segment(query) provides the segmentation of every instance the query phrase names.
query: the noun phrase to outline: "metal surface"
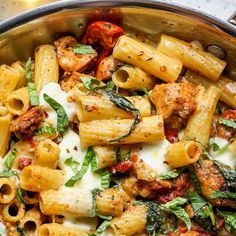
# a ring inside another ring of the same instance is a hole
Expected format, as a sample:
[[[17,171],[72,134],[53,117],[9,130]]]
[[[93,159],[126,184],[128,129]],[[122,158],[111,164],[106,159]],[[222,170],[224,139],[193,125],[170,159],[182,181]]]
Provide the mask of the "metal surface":
[[[37,8],[9,19],[0,23],[0,32],[3,32],[0,36],[0,63],[11,63],[16,60],[25,60],[28,56],[32,56],[35,47],[40,44],[47,43],[52,43],[54,39],[62,35],[69,34],[73,34],[79,39],[84,31],[88,22],[99,19],[106,19],[121,23],[127,30],[132,30],[145,35],[156,43],[162,32],[187,40],[198,40],[202,42],[205,47],[210,44],[216,44],[223,48],[227,53],[226,59],[228,62],[227,70],[233,76],[232,70],[236,67],[236,28],[230,24],[222,21],[214,17],[173,4],[168,4],[161,1],[144,0],[128,1],[118,0],[114,1],[106,0],[101,1],[89,0],[83,1],[68,1],[58,2]]]

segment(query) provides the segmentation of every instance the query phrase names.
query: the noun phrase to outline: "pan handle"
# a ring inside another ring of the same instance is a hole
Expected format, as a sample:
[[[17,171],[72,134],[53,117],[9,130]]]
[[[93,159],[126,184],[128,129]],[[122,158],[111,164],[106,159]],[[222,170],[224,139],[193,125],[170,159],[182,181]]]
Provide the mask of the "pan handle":
[[[233,15],[229,18],[228,22],[236,26],[236,10]]]

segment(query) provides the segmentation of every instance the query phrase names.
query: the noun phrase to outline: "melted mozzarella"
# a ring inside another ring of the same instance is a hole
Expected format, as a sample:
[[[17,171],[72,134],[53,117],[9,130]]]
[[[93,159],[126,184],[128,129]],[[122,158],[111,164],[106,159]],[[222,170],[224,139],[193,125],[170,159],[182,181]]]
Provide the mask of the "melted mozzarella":
[[[139,156],[144,162],[150,166],[155,170],[156,170],[158,174],[165,174],[171,170],[171,169],[168,165],[164,163],[166,154],[166,150],[168,146],[170,143],[166,140],[162,141],[161,141],[149,144],[144,144],[143,143],[142,148],[139,152]]]
[[[210,150],[210,154],[214,160],[217,160],[223,163],[224,164],[229,166],[234,169],[236,166],[236,157],[227,149],[222,151],[220,150],[216,152],[215,152],[212,150]],[[214,142],[221,148],[227,145],[228,141],[224,139],[217,137],[215,139],[214,137]]]
[[[6,226],[1,222],[0,223],[0,235],[5,236],[7,236]]]
[[[94,217],[95,218],[70,218],[68,217],[64,219],[63,225],[68,227],[71,228],[79,230],[83,230],[87,231],[96,230],[97,223],[98,219]]]
[[[70,102],[70,103],[67,101],[69,94],[63,91],[58,83],[51,82],[43,87],[43,88],[40,92],[39,96],[40,100],[40,105],[43,106],[44,111],[47,112],[48,116],[45,120],[54,127],[58,126],[57,125],[57,115],[56,113],[50,105],[44,100],[43,95],[46,94],[48,95],[58,102],[64,108],[69,120],[73,120],[73,119],[76,114],[76,105],[74,102]]]

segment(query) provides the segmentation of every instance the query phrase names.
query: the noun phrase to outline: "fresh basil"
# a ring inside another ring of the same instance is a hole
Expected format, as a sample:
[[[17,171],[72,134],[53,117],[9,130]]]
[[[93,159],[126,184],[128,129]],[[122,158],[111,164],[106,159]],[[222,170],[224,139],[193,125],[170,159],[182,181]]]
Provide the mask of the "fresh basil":
[[[91,45],[77,44],[75,44],[72,49],[72,51],[76,54],[82,54],[80,55],[87,54],[91,54],[95,53],[95,51],[92,47]]]
[[[103,169],[96,172],[97,173],[101,175],[101,188],[104,189],[108,189],[110,185],[110,173],[108,169]]]
[[[195,215],[198,217],[203,218],[207,218],[209,217],[211,221],[212,225],[215,225],[215,217],[213,211],[212,205],[208,203],[208,204],[204,206],[197,212],[196,213]]]
[[[21,203],[24,203],[24,199],[23,198],[24,192],[20,185],[18,185],[17,192],[16,191],[16,196],[17,200]]]
[[[73,157],[71,157],[67,159],[64,161],[64,164],[70,167],[74,173],[77,173],[79,168],[80,163],[74,160]]]
[[[13,162],[16,157],[17,154],[17,150],[15,149],[13,149],[7,157],[3,164],[3,170],[4,170],[6,171],[11,169],[11,166]]]
[[[194,186],[197,192],[200,193],[202,192],[201,187],[201,186],[194,170],[193,166],[189,166],[188,168],[190,175],[191,178],[194,184]]]
[[[107,215],[109,216],[105,215],[97,214],[98,217],[105,220],[111,220],[112,218],[112,216]]]
[[[24,228],[22,227],[17,226],[17,230],[20,234],[22,236],[26,236],[26,233]]]
[[[31,81],[32,79],[32,73],[31,69],[32,63],[31,57],[30,56],[26,63],[25,68],[25,76],[28,81]]]
[[[191,228],[191,221],[188,215],[184,209],[182,207],[187,201],[187,199],[179,197],[178,197],[173,200],[163,205],[164,207],[168,209],[180,219],[184,221],[189,231]]]
[[[96,188],[91,191],[92,195],[92,205],[91,214],[93,217],[97,215],[96,199],[96,196],[101,193],[102,190],[101,190],[97,188]]]
[[[37,91],[36,86],[34,82],[28,82],[28,89],[31,105],[34,106],[39,105],[39,95]]]
[[[211,196],[214,200],[216,198],[231,199],[236,199],[236,193],[231,192],[227,191],[229,192],[217,191],[213,191],[211,195]]]
[[[236,129],[236,122],[231,120],[220,118],[219,120],[219,124],[223,124],[224,126]]]
[[[94,154],[90,163],[91,167],[91,168],[92,173],[96,173],[94,172],[98,171],[97,164],[97,159],[95,153]]]
[[[208,202],[203,198],[195,192],[191,191],[188,192],[188,197],[190,201],[194,212],[196,212],[204,206],[207,205]]]
[[[50,126],[45,126],[43,127],[42,127],[38,129],[34,132],[34,135],[39,136],[37,135],[46,134],[44,133],[49,134],[56,134],[57,132],[58,131],[54,128]]]
[[[120,147],[118,147],[114,149],[116,156],[116,162],[118,163],[129,160],[130,159],[131,151],[129,150],[125,152],[121,152],[121,151]]]
[[[100,236],[109,226],[111,222],[110,220],[107,220],[103,221],[103,222],[99,227],[94,234],[89,234],[89,236]]]
[[[18,174],[18,172],[10,170],[4,170],[0,172],[0,178],[5,178],[13,176],[19,177]]]
[[[65,110],[62,105],[61,105],[55,100],[48,95],[47,94],[43,94],[43,97],[46,102],[54,109],[57,114],[57,130],[61,133],[63,133],[65,128],[69,125],[69,122],[68,117],[65,111]]]
[[[215,139],[214,138],[210,138],[208,144],[209,142],[209,147],[211,147],[214,152],[215,152],[219,150],[220,150],[220,146],[216,143],[215,144]]]
[[[159,175],[159,178],[163,180],[164,179],[173,179],[179,176],[181,172],[177,170],[172,170],[170,171],[164,175]]]
[[[224,218],[225,222],[225,228],[230,232],[232,232],[236,230],[236,212],[224,211],[217,210],[220,215]]]
[[[151,99],[151,98],[150,94],[146,88],[147,87],[143,87],[143,85],[141,88],[144,93],[148,98],[150,101]]]
[[[69,187],[73,187],[76,182],[80,180],[87,171],[89,167],[89,165],[94,155],[94,152],[92,148],[90,147],[89,147],[86,154],[84,159],[82,165],[81,169],[65,183],[65,186]]]
[[[80,78],[86,89],[94,91],[94,90],[97,88],[93,87],[93,84],[99,85],[100,83],[100,81],[98,80],[87,77],[80,77]]]

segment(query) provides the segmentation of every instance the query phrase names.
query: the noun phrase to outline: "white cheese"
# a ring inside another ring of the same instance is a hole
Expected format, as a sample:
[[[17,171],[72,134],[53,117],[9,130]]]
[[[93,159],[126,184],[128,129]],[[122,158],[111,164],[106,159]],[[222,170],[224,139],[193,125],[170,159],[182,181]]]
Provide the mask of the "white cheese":
[[[100,235],[103,236],[115,236],[114,230],[110,227],[109,227]]]
[[[63,225],[76,230],[86,230],[84,231],[96,230],[97,223],[98,219],[94,217],[95,218],[84,218],[86,217],[80,218],[72,218],[66,217],[64,221]]]
[[[164,163],[166,154],[166,150],[168,146],[170,143],[166,140],[162,141],[148,144],[144,144],[141,146],[142,148],[139,152],[139,156],[144,162],[150,166],[155,170],[156,170],[159,175],[168,173],[171,169],[168,165]]]
[[[70,102],[70,104],[67,100],[69,96],[70,95],[63,91],[58,83],[56,83],[52,82],[44,86],[40,92],[39,97],[40,101],[40,105],[43,106],[43,110],[48,114],[48,117],[44,120],[53,126],[54,127],[58,126],[57,125],[57,115],[56,113],[50,105],[44,100],[43,95],[46,94],[48,95],[58,102],[64,108],[69,120],[73,120],[73,119],[76,114],[76,105],[74,102]]]
[[[1,222],[0,223],[0,235],[5,236],[7,236],[6,226]]]
[[[223,163],[224,164],[229,166],[234,169],[236,166],[236,156],[227,149],[222,151],[220,150],[215,152],[212,150],[210,150],[210,154],[214,160],[217,160]],[[228,141],[224,139],[217,137],[215,139],[214,137],[214,142],[221,148],[227,145]]]

